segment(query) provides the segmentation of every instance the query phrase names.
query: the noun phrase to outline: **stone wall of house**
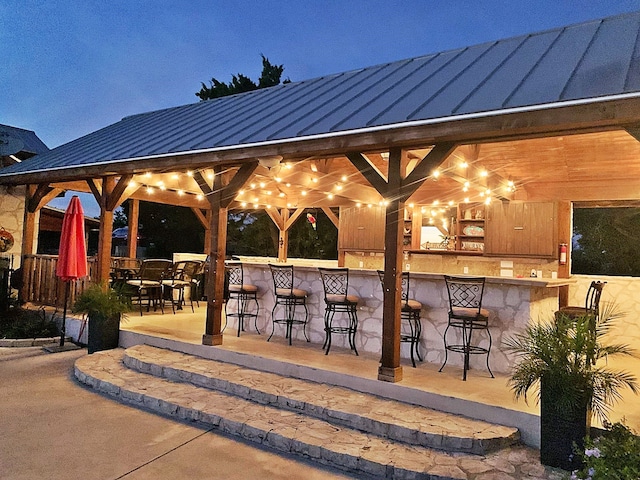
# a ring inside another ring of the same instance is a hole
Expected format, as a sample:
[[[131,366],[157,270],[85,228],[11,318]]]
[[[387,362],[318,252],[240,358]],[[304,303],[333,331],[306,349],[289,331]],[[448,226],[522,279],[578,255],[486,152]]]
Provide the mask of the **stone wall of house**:
[[[13,257],[13,268],[18,268],[20,264],[20,259],[22,247],[23,228],[25,203],[25,186],[13,187],[0,186],[0,227],[9,232],[13,236],[14,242],[13,247],[8,251],[0,254],[0,256],[7,258]]]
[[[505,338],[522,330],[532,319],[549,318],[557,308],[558,288],[547,288],[542,286],[519,284],[512,279],[495,279],[487,283],[483,305],[490,311],[490,330],[492,337],[490,365],[494,372],[507,373],[514,359],[503,350],[502,343]],[[417,273],[411,276],[412,297],[421,302],[422,340],[420,350],[427,361],[440,366],[444,360],[443,336],[448,320],[448,297],[443,276]],[[382,289],[377,273],[373,271],[352,269],[349,278],[349,292],[361,298],[357,313],[359,322],[356,345],[359,352],[379,355],[381,351],[382,311]],[[321,347],[324,341],[324,298],[322,282],[317,267],[297,266],[295,271],[296,287],[308,291],[307,306],[309,317],[307,333],[311,341]],[[259,308],[257,321],[258,329],[268,336],[272,331],[272,311],[274,304],[272,276],[267,265],[245,263],[245,283],[255,284],[259,288],[258,298]],[[471,361],[471,368],[486,372],[486,356],[475,356]],[[349,348],[345,335],[333,335],[332,346]],[[462,367],[462,355],[450,353],[447,365]],[[293,327],[293,342],[305,342],[301,327]],[[410,358],[409,343],[401,345],[401,356],[406,359]],[[485,333],[481,332],[477,334],[481,345],[487,346],[489,339]],[[275,325],[275,337],[284,337],[284,325]],[[230,319],[227,335],[237,330],[235,319]],[[458,333],[451,328],[447,336],[453,343]],[[254,330],[253,319],[248,319],[245,329]],[[230,302],[228,306],[230,312],[235,311],[235,302]],[[297,314],[302,315],[304,309],[298,308]]]

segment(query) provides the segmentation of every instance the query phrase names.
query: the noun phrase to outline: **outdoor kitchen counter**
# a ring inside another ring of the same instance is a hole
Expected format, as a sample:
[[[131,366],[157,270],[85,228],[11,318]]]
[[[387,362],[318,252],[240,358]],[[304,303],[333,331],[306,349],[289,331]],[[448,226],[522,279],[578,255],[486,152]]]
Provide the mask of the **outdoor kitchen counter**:
[[[491,368],[495,372],[507,373],[513,361],[501,347],[504,338],[521,331],[532,321],[550,319],[558,308],[559,287],[573,283],[570,279],[495,277],[486,277],[483,306],[491,312],[489,323],[493,342],[490,359]],[[448,322],[448,298],[443,274],[411,272],[411,297],[422,303],[421,319],[423,328],[422,334],[421,351],[427,362],[441,364],[444,359],[444,352],[442,335]],[[376,270],[353,269],[349,269],[349,292],[361,298],[358,307],[358,332],[356,336],[357,351],[379,354],[381,350],[382,288]],[[337,262],[314,261],[302,265],[293,260],[286,263],[295,265],[295,286],[309,292],[306,304],[310,315],[307,331],[312,343],[316,343],[321,350],[324,339],[324,292],[317,266],[337,266]],[[258,324],[261,333],[271,334],[271,312],[274,304],[273,283],[268,263],[277,263],[244,257],[245,283],[251,283],[259,287],[258,300],[260,306]],[[472,356],[471,367],[487,371],[482,356]],[[293,328],[293,342],[305,342],[301,327]],[[346,337],[334,336],[333,346],[348,348]],[[462,355],[450,355],[448,365],[462,365]],[[409,344],[401,344],[402,358],[409,359]],[[284,328],[277,324],[274,337],[284,337]]]

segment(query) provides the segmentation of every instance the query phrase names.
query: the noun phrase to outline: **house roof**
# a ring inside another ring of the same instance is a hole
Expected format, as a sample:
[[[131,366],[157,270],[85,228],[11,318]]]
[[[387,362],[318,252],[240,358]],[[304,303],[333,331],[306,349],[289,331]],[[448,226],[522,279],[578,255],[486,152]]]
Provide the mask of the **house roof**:
[[[33,131],[23,129],[11,126],[0,124],[0,140],[1,144],[6,145],[12,153],[0,152],[1,165],[11,164],[16,163],[16,159],[21,162],[38,154],[42,154],[48,152],[49,148],[45,145]]]
[[[175,166],[190,154],[217,153],[218,160],[230,152],[241,151],[249,158],[253,148],[310,140],[327,139],[371,132],[392,132],[404,127],[431,124],[619,99],[640,97],[640,11],[584,23],[375,66],[197,103],[132,116],[38,156],[28,162],[11,166],[0,172],[0,183],[18,183],[36,172],[50,172],[54,177],[81,167],[132,164],[144,160],[147,169],[150,161],[170,157]]]

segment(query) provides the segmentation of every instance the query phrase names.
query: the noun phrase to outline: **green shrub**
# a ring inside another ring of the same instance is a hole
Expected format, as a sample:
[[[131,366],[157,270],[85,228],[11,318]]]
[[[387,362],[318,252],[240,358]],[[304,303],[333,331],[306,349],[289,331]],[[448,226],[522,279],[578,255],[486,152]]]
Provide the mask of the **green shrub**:
[[[13,307],[4,312],[0,313],[0,338],[15,339],[42,338],[54,337],[59,335],[59,330],[56,323],[47,318],[45,311],[41,309],[37,311],[17,307]]]

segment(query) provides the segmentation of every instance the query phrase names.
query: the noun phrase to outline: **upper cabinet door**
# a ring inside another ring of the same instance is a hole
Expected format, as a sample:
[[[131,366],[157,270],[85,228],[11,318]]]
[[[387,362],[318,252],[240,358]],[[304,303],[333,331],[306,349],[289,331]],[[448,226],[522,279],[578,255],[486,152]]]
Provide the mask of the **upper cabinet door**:
[[[525,256],[554,258],[556,254],[557,232],[557,205],[552,202],[494,202],[487,207],[487,216],[485,230],[485,255]]]

